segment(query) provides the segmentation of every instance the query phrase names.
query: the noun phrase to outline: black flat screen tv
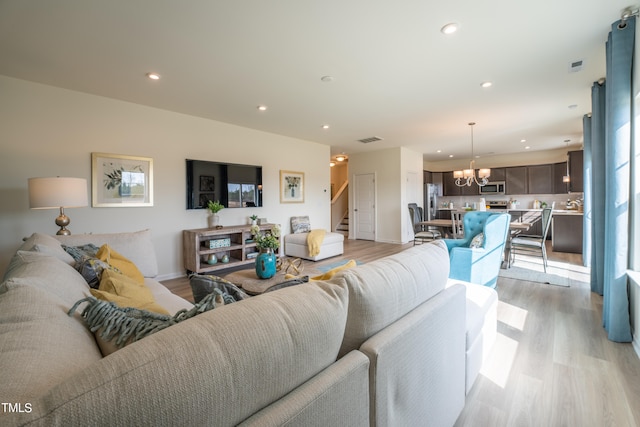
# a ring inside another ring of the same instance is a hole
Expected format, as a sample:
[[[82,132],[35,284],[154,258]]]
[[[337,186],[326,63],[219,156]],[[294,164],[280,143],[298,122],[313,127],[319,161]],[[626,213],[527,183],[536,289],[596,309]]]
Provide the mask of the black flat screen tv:
[[[218,201],[227,208],[262,207],[262,167],[258,166],[186,159],[187,194],[187,209],[205,209],[209,200]]]

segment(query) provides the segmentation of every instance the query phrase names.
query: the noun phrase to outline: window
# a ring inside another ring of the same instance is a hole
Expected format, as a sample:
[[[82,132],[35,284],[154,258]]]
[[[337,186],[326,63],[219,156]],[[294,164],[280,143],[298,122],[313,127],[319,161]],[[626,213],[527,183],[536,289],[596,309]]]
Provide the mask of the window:
[[[258,206],[256,195],[256,188],[255,184],[249,184],[229,183],[227,187],[228,191],[228,207],[253,207]]]

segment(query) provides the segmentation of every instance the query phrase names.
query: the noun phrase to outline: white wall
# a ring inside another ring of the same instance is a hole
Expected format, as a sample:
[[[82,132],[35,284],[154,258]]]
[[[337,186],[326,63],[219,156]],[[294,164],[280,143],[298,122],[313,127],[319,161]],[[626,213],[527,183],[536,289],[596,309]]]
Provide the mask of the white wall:
[[[406,199],[406,180],[407,172],[413,171],[419,174],[420,182],[422,182],[422,154],[401,147],[380,150],[372,152],[352,154],[349,158],[349,165],[350,183],[355,183],[355,175],[370,173],[374,173],[376,177],[376,241],[391,243],[406,243],[408,239],[408,228],[411,228]],[[350,185],[349,209],[352,222],[350,229],[350,237],[353,237],[355,227],[354,223],[356,216],[352,211],[355,207],[353,190],[355,185]]]
[[[402,225],[402,243],[412,241],[414,237],[414,233],[408,209],[408,203],[416,203],[420,206],[424,206],[424,191],[423,187],[424,181],[422,154],[406,148],[401,148],[401,180],[404,186],[401,192],[402,198],[400,208],[400,221]],[[411,195],[407,187],[407,178],[409,173],[416,174],[417,180],[417,188],[413,189],[416,193]]]
[[[264,208],[225,209],[220,213],[222,225],[245,224],[248,216],[254,213],[281,224],[284,232],[288,232],[290,216],[308,214],[314,227],[330,229],[330,195],[329,146],[139,105],[0,76],[0,264],[0,272],[4,272],[10,258],[23,239],[35,231],[54,235],[57,229],[53,221],[58,214],[56,210],[28,210],[27,179],[31,177],[58,176],[84,177],[91,183],[91,151],[152,157],[154,161],[154,206],[135,208],[82,208],[65,210],[71,221],[70,229],[73,234],[130,231],[151,228],[159,262],[161,278],[175,277],[184,273],[182,265],[181,230],[206,227],[206,215],[204,210],[186,210],[186,183],[185,158],[263,165]],[[283,204],[279,202],[279,173],[280,169],[305,172],[305,203]]]

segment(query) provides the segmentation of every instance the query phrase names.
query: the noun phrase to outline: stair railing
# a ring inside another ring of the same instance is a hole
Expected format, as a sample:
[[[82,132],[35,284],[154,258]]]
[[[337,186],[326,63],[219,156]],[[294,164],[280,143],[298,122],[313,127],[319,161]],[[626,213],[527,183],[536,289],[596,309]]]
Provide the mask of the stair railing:
[[[348,216],[348,180],[346,180],[339,189],[336,193],[331,201],[331,217],[332,231],[336,231],[342,220]]]

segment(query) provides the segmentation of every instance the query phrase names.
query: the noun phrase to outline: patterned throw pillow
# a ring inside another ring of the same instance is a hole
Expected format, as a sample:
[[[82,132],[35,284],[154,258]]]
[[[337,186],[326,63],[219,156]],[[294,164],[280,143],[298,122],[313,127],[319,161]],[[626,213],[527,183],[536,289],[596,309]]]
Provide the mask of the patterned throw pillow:
[[[194,274],[190,276],[190,284],[195,303],[198,303],[203,300],[206,296],[216,292],[223,296],[225,304],[249,298],[249,295],[232,283],[220,277],[213,275],[202,275]]]
[[[96,245],[90,243],[85,245],[79,246],[70,246],[62,245],[63,249],[70,255],[71,255],[76,262],[80,262],[87,257],[92,258],[96,258],[96,255],[99,249]]]
[[[75,268],[84,278],[91,288],[98,289],[102,275],[104,270],[110,270],[121,273],[117,268],[111,266],[105,262],[93,257],[84,256],[80,261],[76,262]]]
[[[484,233],[480,233],[475,236],[474,237],[471,242],[469,247],[472,248],[480,248],[483,246],[484,242]]]
[[[299,216],[291,218],[291,226],[293,234],[309,232],[311,230],[310,221],[308,216]]]

